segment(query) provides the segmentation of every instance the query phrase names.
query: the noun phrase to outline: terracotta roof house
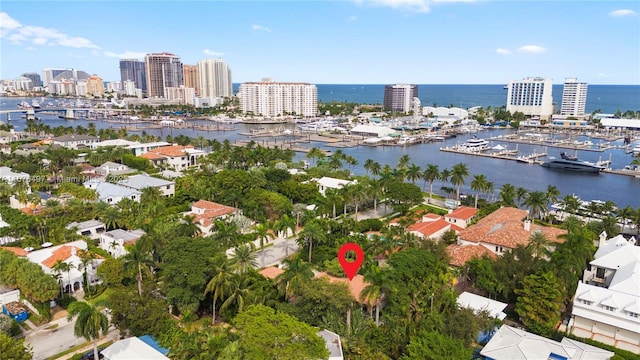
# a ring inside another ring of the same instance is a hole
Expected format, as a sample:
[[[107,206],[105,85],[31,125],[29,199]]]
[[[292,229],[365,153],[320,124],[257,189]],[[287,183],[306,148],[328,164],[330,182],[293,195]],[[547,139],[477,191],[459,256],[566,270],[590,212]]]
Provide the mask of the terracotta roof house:
[[[198,166],[198,159],[205,156],[207,154],[202,150],[196,149],[190,145],[185,146],[177,145],[172,145],[168,146],[164,146],[150,149],[145,153],[139,156],[148,159],[154,163],[154,164],[165,163],[170,167],[177,171],[185,170],[185,169]]]
[[[361,299],[361,293],[368,284],[365,281],[363,276],[358,274],[351,281],[347,278],[340,278],[332,276],[325,272],[320,272],[313,277],[318,278],[326,278],[332,283],[342,283],[347,285],[352,296],[358,303],[363,304],[365,303]]]
[[[475,246],[469,245],[463,246],[456,244],[451,244],[445,249],[450,259],[449,264],[453,266],[460,267],[473,258],[481,258],[487,256],[494,259],[498,256],[484,246]]]
[[[566,234],[566,230],[551,227],[547,227],[533,224],[527,217],[528,211],[510,207],[503,207],[490,214],[473,225],[461,231],[458,235],[457,244],[450,245],[448,251],[451,257],[451,264],[459,266],[473,257],[481,256],[489,251],[496,255],[500,255],[505,252],[514,249],[519,245],[525,246],[529,244],[530,237],[537,231],[543,233],[551,243],[563,243],[562,235]],[[485,248],[483,249],[461,249],[469,246]]]
[[[457,232],[463,229],[456,225],[454,225],[437,215],[429,213],[430,214],[423,215],[421,221],[415,223],[406,228],[409,232],[423,239],[430,239],[439,240],[448,231],[453,230]]]
[[[44,272],[53,276],[56,272],[52,269],[58,260],[74,265],[68,273],[61,274],[59,280],[65,288],[71,285],[73,290],[82,289],[83,277],[82,263],[79,254],[82,251],[87,250],[88,246],[84,239],[60,245],[54,246],[30,252],[26,255],[28,260],[41,266]],[[97,258],[90,262],[87,271],[89,282],[94,283],[99,280],[96,273],[97,266],[105,259],[97,255]]]
[[[262,275],[270,279],[274,279],[281,274],[284,273],[284,270],[279,268],[279,267],[274,266],[270,266],[262,269],[258,272]]]
[[[200,200],[192,204],[191,211],[183,214],[184,215],[193,217],[194,222],[199,226],[203,236],[210,234],[213,223],[216,219],[225,219],[232,215],[239,214],[240,210],[236,208],[208,201],[204,200]]]
[[[28,252],[22,248],[18,247],[2,246],[0,249],[12,252],[13,253],[18,257],[26,257]]]
[[[475,216],[477,212],[477,209],[472,207],[460,206],[460,207],[450,212],[449,214],[445,215],[445,220],[450,223],[455,225],[463,229],[466,228]]]

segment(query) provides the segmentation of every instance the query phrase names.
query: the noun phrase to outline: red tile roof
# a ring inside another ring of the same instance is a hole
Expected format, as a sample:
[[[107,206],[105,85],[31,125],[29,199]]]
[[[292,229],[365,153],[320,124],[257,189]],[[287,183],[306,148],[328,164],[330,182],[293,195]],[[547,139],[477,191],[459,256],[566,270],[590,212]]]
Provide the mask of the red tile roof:
[[[140,157],[150,160],[162,160],[166,159],[166,157],[162,155],[151,152],[148,152],[139,156]]]
[[[413,231],[418,232],[422,234],[426,237],[430,237],[434,234],[452,225],[441,218],[435,221],[421,222],[416,223],[412,225],[407,228],[408,231]]]
[[[544,227],[532,224],[529,231],[525,230],[524,225],[524,219],[528,216],[528,211],[518,209],[509,207],[503,207],[477,222],[476,224],[471,226],[460,232],[459,237],[461,240],[478,243],[482,242],[494,245],[498,245],[506,248],[513,249],[520,245],[526,246],[532,233],[537,230],[542,231],[551,242],[563,242],[559,235],[566,234],[566,230],[548,227]]]
[[[208,226],[212,223],[212,219],[225,215],[231,214],[237,211],[237,208],[232,207],[204,200],[200,200],[192,205],[192,212],[187,215],[194,217],[194,222],[199,223],[204,226]],[[205,213],[199,214],[194,211],[195,208],[199,209],[203,209]]]
[[[465,220],[466,221],[470,219],[477,214],[477,210],[478,209],[470,207],[462,206],[449,213],[451,214],[446,215],[446,217]]]
[[[362,304],[365,302],[361,300],[360,295],[362,291],[369,283],[365,282],[363,275],[356,275],[351,281],[347,278],[341,278],[335,277],[330,275],[325,272],[320,272],[315,275],[315,278],[320,278],[324,277],[328,279],[332,283],[342,283],[347,285],[352,296],[356,301]]]
[[[27,255],[27,250],[26,252],[23,248],[15,247],[10,247],[2,246],[4,247],[0,247],[0,249],[6,250],[11,252],[15,254],[16,256],[21,257],[26,257]]]
[[[284,272],[284,270],[274,266],[270,266],[272,267],[267,267],[259,271],[260,274],[270,279],[274,279],[278,276]]]
[[[465,263],[473,258],[480,258],[484,256],[488,256],[493,259],[497,258],[497,255],[492,252],[485,247],[481,245],[465,245],[451,244],[445,249],[450,258],[449,264],[451,265],[459,267],[464,265]]]
[[[190,148],[190,149],[195,147],[190,145],[186,146],[175,145],[172,145],[168,146],[160,147],[150,150],[149,151],[149,152],[170,157],[178,157],[185,156],[186,154],[185,149]]]
[[[43,261],[42,260],[42,265],[43,265],[49,268],[52,268],[58,260],[65,261],[72,256],[72,249],[75,248],[76,253],[80,253],[81,249],[76,247],[70,246],[62,246],[53,252],[51,256]]]

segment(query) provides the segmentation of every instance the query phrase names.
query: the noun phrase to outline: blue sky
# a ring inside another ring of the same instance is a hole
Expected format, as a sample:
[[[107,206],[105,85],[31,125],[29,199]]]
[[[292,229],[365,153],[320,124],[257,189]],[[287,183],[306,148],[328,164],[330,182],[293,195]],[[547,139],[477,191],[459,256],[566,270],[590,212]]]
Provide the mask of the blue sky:
[[[381,0],[305,1],[183,1],[97,1],[47,2],[3,0],[0,9],[0,79],[14,78],[25,72],[40,72],[47,67],[74,68],[97,74],[107,81],[120,79],[118,58],[123,57],[144,57],[145,53],[166,51],[179,55],[185,64],[195,64],[205,57],[223,58],[232,69],[234,82],[257,81],[264,77],[271,77],[278,81],[297,81],[321,84],[380,84],[401,82],[424,84],[499,84],[529,76],[552,78],[555,83],[562,83],[565,77],[576,77],[591,84],[640,84],[640,1],[535,1]]]

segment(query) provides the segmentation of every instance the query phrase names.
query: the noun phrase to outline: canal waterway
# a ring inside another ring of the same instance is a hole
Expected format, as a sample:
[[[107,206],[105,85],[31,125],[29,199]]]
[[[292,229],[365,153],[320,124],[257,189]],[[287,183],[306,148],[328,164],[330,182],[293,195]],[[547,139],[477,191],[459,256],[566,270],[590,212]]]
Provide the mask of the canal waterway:
[[[443,142],[426,143],[406,146],[380,146],[376,147],[362,146],[341,149],[345,154],[353,156],[359,163],[353,169],[353,174],[360,175],[365,173],[363,166],[367,159],[372,159],[383,165],[395,166],[402,155],[409,155],[412,162],[424,169],[428,163],[437,165],[441,169],[450,168],[457,163],[463,163],[468,166],[471,177],[465,181],[462,191],[471,194],[470,183],[473,175],[484,174],[494,185],[496,198],[502,185],[507,183],[530,190],[545,191],[548,185],[555,185],[563,195],[577,195],[583,200],[613,200],[618,207],[631,206],[635,208],[640,207],[640,180],[630,176],[606,173],[588,174],[548,169],[536,164],[527,164],[513,161],[462,154],[443,152],[439,148],[463,143],[468,137],[475,136],[486,139],[513,133],[513,130],[494,129],[448,139]],[[239,124],[224,124],[223,126],[235,128],[231,131],[207,131],[184,128],[165,128],[145,129],[146,133],[164,138],[168,135],[174,136],[181,135],[211,139],[236,141],[248,139],[243,133],[255,132],[259,127],[277,132],[286,129],[295,129],[295,124],[261,125]],[[634,159],[622,149],[612,149],[601,152],[587,151],[578,151],[579,159],[588,161],[611,160],[612,169],[620,169],[629,164]],[[125,125],[99,120],[90,121],[82,119],[72,120],[59,119],[56,115],[38,115],[42,121],[52,127],[63,126],[79,126],[88,127],[88,123],[93,123],[97,129],[106,128],[118,128]],[[493,140],[490,145],[495,146],[499,144],[509,149],[517,149],[521,155],[544,152],[551,156],[559,157],[563,149],[531,145],[502,142]],[[16,109],[22,98],[0,98],[0,110]],[[17,131],[24,131],[26,121],[16,114],[12,114],[12,123]],[[312,142],[301,146],[310,147],[317,146],[333,151],[337,150],[321,142]],[[267,145],[274,142],[274,137],[253,138],[257,143]],[[215,125],[213,121],[197,120],[186,122],[204,125]],[[575,137],[571,140],[599,142],[605,140],[591,139],[584,137]],[[452,185],[435,182],[433,191],[440,192],[440,187]],[[298,153],[296,159],[305,160],[305,153]],[[622,140],[617,140],[610,145],[622,145]],[[424,186],[424,182],[417,182],[419,186]],[[284,135],[277,140],[284,140]],[[2,122],[7,121],[3,115]],[[572,155],[574,150],[568,150]]]

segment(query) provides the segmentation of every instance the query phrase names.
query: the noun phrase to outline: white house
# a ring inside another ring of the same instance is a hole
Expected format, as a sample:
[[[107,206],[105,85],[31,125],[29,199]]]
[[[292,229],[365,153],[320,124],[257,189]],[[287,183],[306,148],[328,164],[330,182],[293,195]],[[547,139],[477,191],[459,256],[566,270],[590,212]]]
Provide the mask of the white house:
[[[0,169],[0,179],[5,181],[12,185],[17,182],[25,182],[28,184],[30,181],[30,175],[26,173],[22,172],[15,172],[10,168],[6,166],[2,166]]]
[[[571,333],[580,337],[590,338],[610,345],[636,353],[640,353],[640,247],[634,246],[635,238],[628,240],[621,235],[605,241],[606,233],[600,236],[599,247],[578,285],[573,301],[573,308],[572,317],[569,325]]]
[[[171,144],[170,143],[162,141],[159,142],[141,143],[139,143],[131,144],[127,147],[132,150],[133,154],[136,156],[140,156],[154,149],[156,149],[162,147],[168,146]]]
[[[168,360],[170,359],[153,347],[136,337],[131,337],[117,341],[100,352],[104,357],[105,360],[131,360],[135,359],[156,360]]]
[[[127,254],[126,245],[134,244],[139,238],[146,234],[144,231],[140,229],[129,231],[121,229],[116,229],[101,234],[99,238],[99,247],[110,253],[113,257],[117,258]]]
[[[385,126],[373,125],[359,124],[350,130],[350,134],[363,136],[370,137],[380,137],[389,136],[397,131]]]
[[[98,200],[103,201],[109,204],[116,204],[123,199],[127,198],[139,202],[141,194],[140,192],[132,188],[110,183],[103,180],[96,179],[87,181],[83,184],[85,187],[96,190],[98,194]]]
[[[101,221],[92,219],[87,221],[81,222],[74,222],[67,224],[66,228],[70,230],[75,228],[78,235],[87,236],[93,239],[98,239],[102,233],[106,232],[106,225]]]
[[[508,304],[487,298],[482,296],[467,292],[464,292],[458,296],[457,302],[458,306],[471,309],[476,313],[487,311],[490,316],[503,321],[507,316],[504,312]]]
[[[198,159],[205,156],[207,154],[202,150],[196,149],[190,145],[185,146],[175,145],[154,148],[139,156],[149,160],[155,164],[165,164],[169,167],[177,171],[184,170],[191,167],[197,167],[199,164]]]
[[[183,214],[183,215],[191,217],[200,229],[203,236],[209,235],[212,229],[213,223],[216,219],[225,219],[232,215],[239,214],[240,210],[236,208],[208,201],[204,200],[200,200],[192,204],[191,211]]]
[[[502,325],[480,352],[480,355],[484,356],[489,359],[498,360],[541,360],[545,359],[554,360],[608,360],[615,356],[613,352],[608,351],[577,341],[565,338],[560,342],[549,339],[506,325]]]
[[[108,161],[97,167],[94,170],[95,173],[101,175],[123,175],[133,173],[137,171],[137,170],[131,168],[126,165]]]
[[[316,334],[321,337],[325,340],[325,345],[327,349],[330,353],[328,360],[344,360],[343,350],[342,349],[340,336],[330,331],[325,329],[325,330],[320,331]]]
[[[27,253],[28,260],[41,266],[44,272],[48,274],[55,275],[56,273],[53,268],[58,260],[69,264],[72,268],[67,272],[61,273],[58,280],[62,283],[62,287],[68,290],[69,285],[73,291],[83,288],[82,287],[84,270],[80,256],[80,252],[88,249],[87,243],[83,240],[79,240],[73,242],[41,249]],[[96,267],[104,260],[99,257],[90,261],[86,270],[88,278],[90,283],[94,283],[99,280],[96,273]]]
[[[151,187],[159,189],[161,195],[166,197],[170,197],[175,195],[175,182],[162,179],[146,175],[139,174],[137,175],[131,176],[123,180],[118,183],[120,185],[137,191],[142,192],[143,189]]]
[[[477,209],[471,207],[461,206],[456,209],[449,212],[445,217],[445,221],[455,225],[463,229],[465,229],[469,224],[475,216],[477,212]]]
[[[65,148],[74,149],[90,148],[93,144],[99,141],[99,138],[95,136],[71,134],[72,135],[64,135],[57,137],[52,138],[51,141],[53,145],[57,145],[65,147]]]
[[[421,220],[411,225],[406,230],[422,239],[430,239],[439,240],[448,231],[453,230],[457,232],[463,229],[446,221],[440,216],[433,214],[425,214]]]
[[[355,181],[352,181],[334,178],[328,177],[323,177],[319,179],[315,179],[311,180],[314,181],[318,184],[319,192],[324,196],[327,189],[340,189],[348,185],[355,183]]]

